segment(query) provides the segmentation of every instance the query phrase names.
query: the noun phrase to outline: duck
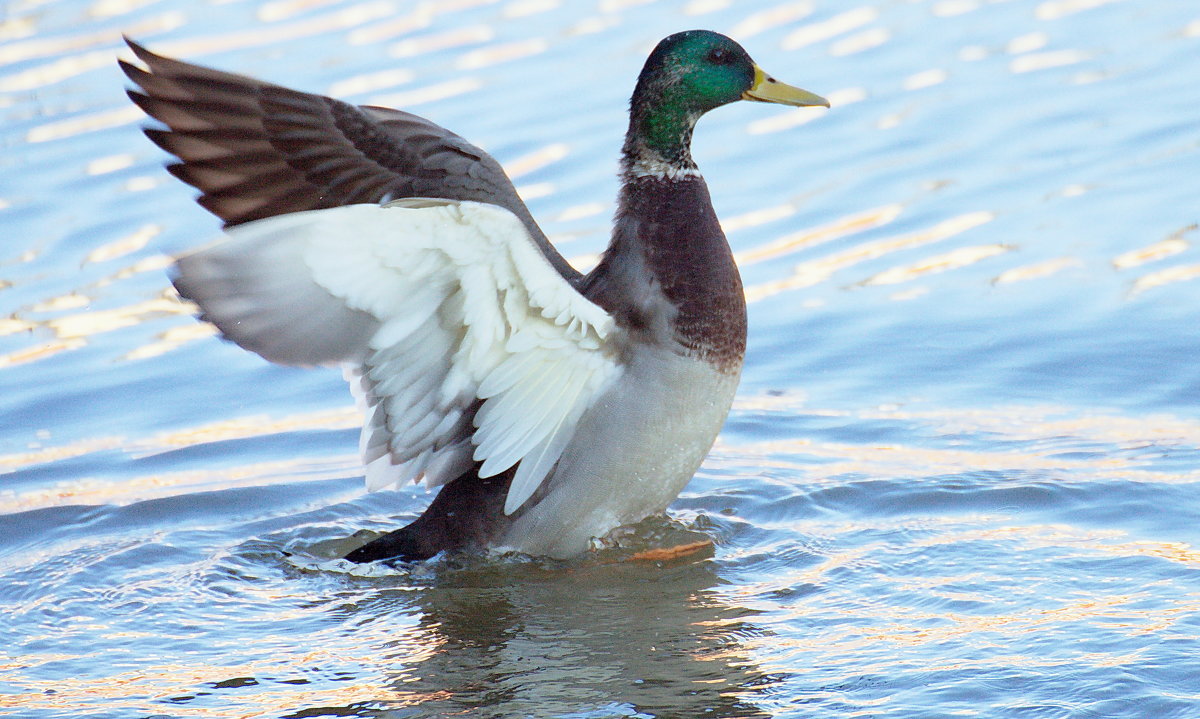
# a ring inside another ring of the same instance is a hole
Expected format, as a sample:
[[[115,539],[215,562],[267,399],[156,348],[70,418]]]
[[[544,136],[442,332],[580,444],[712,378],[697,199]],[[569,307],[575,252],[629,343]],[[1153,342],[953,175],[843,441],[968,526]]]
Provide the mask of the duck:
[[[349,562],[412,562],[459,551],[494,551],[566,559],[585,554],[616,529],[664,512],[698,470],[727,418],[739,381],[746,349],[747,314],[740,274],[691,151],[692,130],[706,112],[742,100],[801,107],[830,106],[821,96],[774,79],[736,41],[715,31],[693,30],[671,34],[654,47],[636,81],[619,166],[620,186],[610,244],[586,275],[568,264],[539,227],[499,163],[480,148],[430,120],[401,110],[354,104],[162,56],[126,37],[139,64],[121,59],[130,99],[160,125],[143,129],[151,141],[178,159],[167,170],[200,191],[197,202],[225,223],[219,240],[177,257],[170,276],[176,289],[225,339],[274,363],[305,367],[341,366],[363,418],[359,447],[369,491],[421,482],[438,492],[420,517],[345,554]]]

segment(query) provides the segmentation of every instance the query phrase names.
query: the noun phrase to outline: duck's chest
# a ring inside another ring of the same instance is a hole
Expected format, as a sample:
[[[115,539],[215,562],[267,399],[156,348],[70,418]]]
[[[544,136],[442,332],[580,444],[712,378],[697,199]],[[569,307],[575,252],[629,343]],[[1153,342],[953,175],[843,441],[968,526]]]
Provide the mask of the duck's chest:
[[[746,309],[740,275],[713,209],[704,180],[697,175],[680,179],[648,177],[628,179],[622,190],[612,244],[583,289],[587,296],[614,316],[633,342],[645,345],[671,346],[725,370],[740,366],[745,351]]]

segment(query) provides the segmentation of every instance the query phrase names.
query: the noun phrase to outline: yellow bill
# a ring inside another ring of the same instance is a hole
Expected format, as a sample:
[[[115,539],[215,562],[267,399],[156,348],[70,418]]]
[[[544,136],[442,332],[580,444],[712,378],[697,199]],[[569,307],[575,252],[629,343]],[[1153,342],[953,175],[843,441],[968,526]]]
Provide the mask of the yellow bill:
[[[760,66],[754,65],[755,76],[753,86],[742,94],[742,99],[796,106],[817,106],[830,107],[829,101],[823,97],[799,88],[777,81],[762,70]]]

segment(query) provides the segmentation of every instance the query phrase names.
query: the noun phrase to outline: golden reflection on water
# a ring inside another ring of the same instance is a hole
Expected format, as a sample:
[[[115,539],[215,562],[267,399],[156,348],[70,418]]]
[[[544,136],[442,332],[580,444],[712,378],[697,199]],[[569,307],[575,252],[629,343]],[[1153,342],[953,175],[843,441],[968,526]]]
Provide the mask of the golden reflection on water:
[[[550,46],[548,41],[542,38],[496,44],[468,52],[463,55],[456,61],[455,66],[462,70],[474,70],[540,54],[548,50]]]
[[[801,26],[791,31],[781,42],[784,50],[794,50],[827,40],[857,29],[876,21],[879,17],[879,12],[875,8],[864,6],[840,13],[830,18]]]
[[[863,281],[862,285],[886,285],[903,283],[928,275],[966,267],[981,261],[1014,250],[1012,246],[994,244],[990,245],[957,248],[948,252],[928,257],[908,265],[894,267],[874,275]]]
[[[512,0],[505,5],[503,13],[506,18],[523,18],[557,9],[562,4],[561,0]]]
[[[1039,50],[1046,46],[1049,42],[1049,36],[1042,30],[1023,34],[1012,39],[1005,45],[1005,51],[1014,55],[1022,54]]]
[[[921,476],[981,469],[1018,470],[1064,470],[1066,474],[1055,481],[1070,481],[1072,469],[1083,470],[1089,482],[1098,476],[1184,484],[1200,476],[1200,470],[1167,472],[1144,469],[1146,451],[1200,451],[1200,420],[1163,413],[1140,415],[1081,413],[1077,408],[1046,405],[1004,405],[982,409],[969,408],[910,410],[889,406],[848,411],[806,406],[802,396],[762,396],[737,398],[734,411],[800,413],[809,416],[845,417],[847,423],[886,421],[917,426],[922,434],[945,437],[988,437],[989,450],[818,442],[806,439],[783,439],[720,446],[731,462],[736,454],[765,458],[798,455],[822,456],[833,461],[819,465],[823,476],[859,472],[874,476]]]
[[[52,121],[32,128],[26,133],[25,140],[30,143],[48,142],[132,123],[144,118],[142,111],[135,106],[131,108],[125,106],[114,109],[109,109],[60,120]],[[108,62],[112,62],[112,55],[108,54]]]
[[[1139,278],[1135,281],[1131,291],[1131,295],[1139,294],[1150,289],[1176,283],[1200,279],[1200,263],[1174,267],[1150,273]]]
[[[488,25],[472,25],[428,34],[398,42],[388,48],[389,56],[396,58],[405,58],[448,49],[487,42],[494,38],[494,30]]]
[[[754,302],[786,291],[806,288],[827,281],[837,272],[856,265],[898,252],[947,239],[991,221],[994,217],[992,212],[980,211],[964,214],[942,221],[927,229],[894,237],[864,243],[836,253],[802,263],[796,266],[791,277],[750,287],[746,291],[748,302]],[[918,274],[938,270],[935,265],[922,270],[917,268],[911,271]]]
[[[1173,233],[1168,237],[1152,244],[1123,253],[1114,258],[1112,263],[1115,268],[1123,270],[1160,260],[1179,254],[1190,248],[1191,244],[1185,237],[1197,230],[1197,224],[1191,224]]]
[[[570,146],[565,143],[553,143],[508,161],[503,166],[506,173],[510,178],[514,180],[563,160],[569,155]]]
[[[364,27],[354,29],[347,34],[346,40],[349,45],[365,45],[389,40],[428,27],[435,16],[429,3],[422,3],[413,11],[407,14],[398,14],[390,18],[381,20]]]
[[[386,70],[357,75],[345,78],[334,83],[327,88],[326,94],[335,97],[343,97],[392,88],[412,82],[416,76],[414,72],[401,68],[394,68]]]
[[[34,346],[8,353],[0,356],[0,369],[48,358],[58,354],[62,352],[81,348],[87,343],[78,337],[65,340],[53,340],[40,343]]]
[[[1081,261],[1077,258],[1071,257],[1060,257],[1007,270],[996,276],[993,282],[998,285],[1045,278],[1067,269],[1078,268],[1083,266]]]
[[[904,89],[912,91],[934,86],[946,82],[949,78],[949,74],[944,70],[935,68],[912,74],[905,78],[903,82]]]
[[[109,261],[140,250],[162,231],[162,226],[157,224],[146,224],[125,237],[99,246],[92,250],[85,258],[84,263],[96,263]]]
[[[277,22],[314,9],[327,7],[331,5],[339,4],[343,0],[275,0],[261,4],[256,11],[256,17],[263,22]]]
[[[372,97],[369,104],[385,106],[396,106],[411,107],[437,101],[444,100],[481,89],[483,85],[480,79],[472,77],[463,77],[431,84],[412,90]]]
[[[735,259],[739,265],[744,266],[771,259],[831,241],[854,233],[868,230],[890,223],[900,215],[902,208],[898,203],[868,210],[838,219],[825,225],[792,233],[767,243],[735,254]],[[731,232],[789,215],[796,210],[794,205],[785,205],[778,208],[757,211],[732,218],[721,225],[727,232]]]
[[[735,412],[777,412],[845,418],[848,423],[886,421],[919,427],[922,435],[988,437],[988,450],[903,444],[864,444],[795,438],[729,443],[722,435],[705,465],[711,468],[742,467],[752,456],[756,467],[802,471],[813,487],[841,481],[839,477],[854,474],[873,477],[951,475],[969,471],[1040,472],[1057,482],[1115,480],[1154,483],[1186,483],[1200,480],[1200,470],[1159,470],[1147,467],[1146,451],[1200,450],[1200,421],[1163,414],[1134,416],[1096,414],[1078,415],[1073,408],[1046,406],[1005,406],[975,410],[968,409],[912,411],[889,407],[851,411],[807,407],[802,398],[791,396],[739,397]],[[18,511],[69,504],[120,504],[205,490],[323,479],[351,475],[360,472],[356,455],[348,454],[316,460],[311,458],[259,463],[208,471],[187,471],[129,478],[115,484],[84,479],[34,491],[0,494],[0,511]],[[242,417],[142,438],[113,436],[90,438],[59,446],[31,447],[28,451],[0,456],[0,473],[15,472],[30,467],[96,453],[118,451],[135,459],[182,448],[293,432],[346,430],[358,427],[361,420],[353,406],[281,417]]]
[[[1161,608],[1146,609],[1135,606],[1144,596],[1125,596],[1117,595],[1094,599],[1081,599],[1051,608],[1030,607],[1009,613],[981,614],[929,611],[889,607],[888,616],[891,620],[865,631],[861,625],[851,622],[846,629],[828,631],[822,639],[848,656],[861,657],[880,650],[878,644],[909,647],[945,643],[957,640],[991,643],[1022,634],[1049,633],[1058,628],[1086,622],[1098,628],[1120,629],[1131,635],[1154,631],[1168,615],[1178,619],[1200,608],[1200,600],[1165,611]],[[803,643],[793,639],[784,641],[783,646],[805,648]],[[862,608],[847,610],[848,615],[857,618]]]
[[[194,307],[189,303],[185,303],[169,297],[160,297],[113,309],[90,311],[67,315],[43,321],[41,325],[51,330],[58,338],[67,340],[82,338],[140,324],[150,319],[165,316],[178,315],[191,316],[194,312]]]
[[[778,4],[764,10],[760,10],[750,13],[731,28],[728,34],[732,37],[744,40],[766,31],[770,31],[795,22],[811,14],[815,9],[812,0],[802,0]]]
[[[213,717],[215,709],[206,703],[191,707],[187,701],[202,694],[216,694],[222,684],[241,678],[288,676],[292,678],[277,682],[265,679],[236,687],[239,716],[257,716],[276,713],[286,707],[350,706],[361,702],[382,702],[400,707],[423,703],[431,698],[372,681],[320,682],[319,688],[303,688],[311,681],[295,677],[297,670],[324,668],[318,660],[337,666],[369,666],[372,658],[352,651],[351,646],[346,653],[315,652],[306,657],[289,654],[286,660],[219,665],[164,662],[106,676],[82,678],[63,677],[56,680],[53,694],[42,691],[40,686],[30,687],[31,691],[5,697],[5,705],[29,711],[86,711],[87,706],[100,706],[115,701],[130,710],[159,714],[167,707],[173,717]]]
[[[1047,525],[1025,525],[982,528],[945,532],[929,538],[917,540],[914,546],[925,547],[982,541],[991,542],[1018,541],[1023,549],[1054,548],[1070,547],[1089,552],[1099,552],[1121,556],[1164,559],[1193,568],[1200,568],[1200,551],[1183,542],[1173,542],[1130,540],[1125,531],[1085,528],[1062,524]]]
[[[178,349],[184,345],[198,340],[216,336],[218,332],[217,327],[205,322],[192,322],[170,328],[158,334],[155,340],[132,349],[119,358],[126,361],[135,361],[144,360],[159,356]]]
[[[116,483],[85,478],[30,490],[0,491],[0,512],[12,512],[75,504],[127,504],[147,499],[229,488],[325,479],[352,475],[361,471],[357,453],[316,459],[310,457],[258,463],[210,470],[197,470],[128,477]],[[242,417],[142,438],[115,436],[89,438],[59,446],[31,447],[28,451],[0,456],[0,475],[47,463],[98,453],[116,451],[134,459],[205,444],[304,431],[329,431],[358,428],[362,420],[354,407],[345,407],[278,418]]]
[[[878,27],[866,30],[836,41],[829,46],[829,54],[834,57],[840,57],[854,54],[879,47],[887,42],[891,37],[891,33],[887,28]]]
[[[1074,50],[1057,50],[1018,56],[1011,61],[1009,66],[1012,73],[1017,74],[1071,65],[1086,61],[1091,58],[1090,54],[1082,51]]]
[[[983,666],[1032,667],[1057,665],[1069,660],[1086,666],[1118,664],[1122,655],[1112,645],[1119,640],[1105,638],[1106,650],[1098,653],[1068,649],[1069,659],[992,652],[1015,643],[1017,635],[1079,636],[1079,627],[1086,626],[1091,634],[1110,632],[1133,638],[1175,632],[1200,611],[1200,595],[1164,601],[1152,587],[1130,592],[1072,592],[1030,602],[1025,594],[1037,579],[1012,577],[1004,568],[986,566],[947,575],[932,567],[933,575],[886,571],[870,571],[870,567],[904,560],[917,549],[940,553],[977,544],[1000,548],[1018,562],[1023,553],[1046,550],[1082,559],[1108,556],[1166,560],[1192,570],[1200,568],[1200,552],[1184,543],[1131,540],[1123,531],[1083,528],[1067,525],[1028,525],[1024,524],[922,532],[909,543],[830,544],[815,566],[794,570],[774,568],[768,581],[728,589],[748,602],[777,590],[800,586],[824,586],[834,594],[827,600],[772,603],[767,628],[775,621],[788,626],[821,625],[821,642],[818,646],[792,631],[749,643],[768,670],[807,664],[814,655],[830,666],[845,662],[859,666],[873,657],[927,646],[942,647],[959,641],[985,651],[983,656],[962,658],[951,667]],[[836,591],[841,578],[828,577],[834,569],[867,569],[878,585],[870,596]],[[836,536],[864,529],[858,524],[833,525],[823,521],[819,530]],[[963,524],[978,525],[1003,521],[1000,517],[962,517]],[[877,518],[870,526],[877,529],[881,524]],[[899,528],[913,520],[900,520]]]
[[[62,506],[122,506],[140,502],[212,491],[319,481],[351,476],[361,472],[359,457],[356,453],[319,459],[301,458],[256,463],[221,469],[181,471],[123,478],[119,483],[102,480],[80,479],[27,490],[0,490],[0,512],[8,514]],[[116,439],[101,439],[78,444],[68,449],[79,451],[81,445],[92,451],[125,449]],[[11,460],[11,455],[2,459]]]
[[[139,658],[137,670],[115,664],[106,676],[65,677],[47,694],[41,682],[22,682],[21,671],[44,661],[44,657],[5,657],[14,686],[27,688],[12,705],[30,711],[80,708],[113,702],[151,712],[169,705],[172,716],[210,716],[224,689],[236,690],[239,715],[314,707],[347,707],[365,703],[395,709],[421,705],[429,715],[472,715],[500,702],[514,715],[561,715],[588,705],[605,706],[618,696],[649,712],[676,711],[680,716],[767,717],[743,699],[749,690],[771,683],[745,649],[743,637],[755,634],[746,609],[726,600],[713,591],[720,583],[711,563],[699,562],[668,569],[643,565],[587,565],[547,571],[524,566],[487,564],[477,569],[445,570],[424,585],[399,575],[393,581],[352,579],[332,602],[280,591],[279,582],[237,583],[237,592],[261,594],[260,608],[272,607],[269,621],[254,613],[247,621],[269,643],[275,626],[320,625],[307,648],[268,657],[269,645],[229,646],[230,662],[208,655]],[[235,637],[248,630],[231,617],[213,629]],[[212,590],[189,581],[173,588],[190,596]],[[90,630],[106,636],[120,631],[99,621]],[[201,611],[201,627],[214,625]],[[59,658],[78,661],[84,654]]]

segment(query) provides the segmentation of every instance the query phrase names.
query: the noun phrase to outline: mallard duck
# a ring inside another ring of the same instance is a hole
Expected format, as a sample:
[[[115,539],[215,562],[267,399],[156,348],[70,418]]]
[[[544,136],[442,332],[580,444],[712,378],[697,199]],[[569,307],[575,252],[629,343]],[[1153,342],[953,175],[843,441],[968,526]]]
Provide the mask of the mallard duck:
[[[621,185],[611,243],[595,268],[585,275],[572,268],[546,239],[497,161],[482,150],[429,120],[397,110],[351,104],[160,56],[128,41],[147,70],[122,61],[133,102],[169,129],[145,129],[151,141],[181,160],[168,170],[201,191],[198,202],[226,223],[223,239],[177,259],[172,282],[227,339],[273,362],[289,365],[342,365],[364,417],[360,446],[369,490],[422,481],[440,491],[420,518],[347,554],[352,562],[425,559],[445,551],[488,547],[560,559],[580,554],[612,530],[664,511],[698,469],[728,415],[744,361],[746,310],[740,276],[689,147],[694,126],[703,113],[739,100],[828,107],[826,99],[772,79],[732,38],[699,29],[670,35],[654,48],[636,82],[620,166]]]

